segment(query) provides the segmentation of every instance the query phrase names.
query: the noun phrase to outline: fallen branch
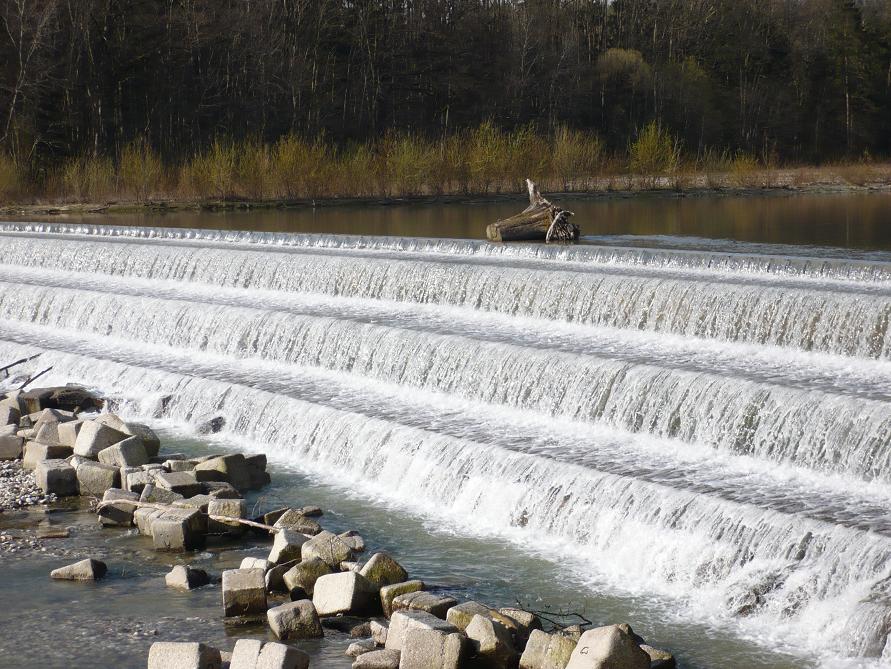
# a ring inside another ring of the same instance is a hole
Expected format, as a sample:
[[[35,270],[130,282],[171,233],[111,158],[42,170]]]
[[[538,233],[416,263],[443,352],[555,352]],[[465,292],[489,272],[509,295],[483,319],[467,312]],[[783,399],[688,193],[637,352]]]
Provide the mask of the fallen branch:
[[[517,598],[516,601],[518,608],[533,614],[545,621],[553,625],[554,629],[565,629],[574,625],[587,626],[592,627],[594,623],[582,614],[576,611],[566,611],[560,610],[554,611],[533,609]]]
[[[576,241],[580,234],[579,226],[569,222],[569,217],[574,216],[572,212],[552,203],[541,195],[536,186],[531,180],[526,179],[530,203],[524,211],[514,216],[490,224],[487,228],[487,236],[490,241],[501,241],[542,240],[548,243],[555,241]]]
[[[51,366],[42,371],[28,378],[18,389],[19,391],[24,390],[25,387],[45,374],[52,370],[54,368]]]
[[[219,522],[229,522],[233,521],[248,526],[269,531],[269,532],[274,534],[280,532],[282,528],[279,528],[254,521],[246,519],[236,518],[226,516],[208,515],[209,519]],[[311,538],[310,535],[305,535],[307,538]]]
[[[0,368],[0,373],[4,379],[9,377],[9,370],[14,367],[25,363],[33,360],[42,355],[42,352],[32,355],[32,356],[20,359]]]
[[[166,511],[175,508],[182,508],[163,504],[122,499],[118,499],[97,503],[96,508],[97,512],[103,508],[114,505],[123,504],[129,505],[138,508],[153,508]],[[273,534],[280,532],[283,528],[279,528],[252,520],[227,516],[223,516],[207,514],[209,519],[219,522],[234,522],[251,527],[265,530]],[[313,536],[304,533],[300,533],[309,540]]]

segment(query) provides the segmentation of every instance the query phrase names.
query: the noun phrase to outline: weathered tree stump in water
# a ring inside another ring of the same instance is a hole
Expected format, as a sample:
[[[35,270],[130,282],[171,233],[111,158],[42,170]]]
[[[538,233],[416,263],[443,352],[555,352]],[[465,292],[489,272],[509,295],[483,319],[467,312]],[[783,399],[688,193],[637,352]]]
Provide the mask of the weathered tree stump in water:
[[[554,241],[575,241],[579,238],[580,230],[578,226],[570,222],[569,218],[574,213],[551,203],[541,195],[533,182],[529,179],[525,180],[529,191],[530,204],[524,211],[509,218],[487,225],[487,236],[490,241],[514,241],[543,240],[548,243]]]

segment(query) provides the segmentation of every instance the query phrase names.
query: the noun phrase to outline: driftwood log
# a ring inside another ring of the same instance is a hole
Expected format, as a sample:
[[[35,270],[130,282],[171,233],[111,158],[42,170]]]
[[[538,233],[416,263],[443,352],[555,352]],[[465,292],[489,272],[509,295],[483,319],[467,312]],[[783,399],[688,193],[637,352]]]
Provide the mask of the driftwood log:
[[[542,240],[548,243],[555,241],[577,241],[580,233],[579,227],[568,220],[574,213],[553,204],[542,196],[533,182],[528,178],[526,182],[529,193],[530,204],[524,211],[509,218],[487,225],[487,236],[490,241],[519,241]]]

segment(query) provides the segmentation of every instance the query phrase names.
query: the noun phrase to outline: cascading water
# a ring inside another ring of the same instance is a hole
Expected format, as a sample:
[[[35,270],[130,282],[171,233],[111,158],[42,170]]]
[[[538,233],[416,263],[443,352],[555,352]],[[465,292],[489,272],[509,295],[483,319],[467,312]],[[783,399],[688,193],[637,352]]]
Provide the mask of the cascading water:
[[[673,598],[696,614],[766,630],[804,650],[832,657],[891,658],[891,333],[891,264],[599,247],[497,246],[475,242],[13,224],[0,229],[0,356],[8,360],[39,347],[56,380],[85,382],[131,396],[148,414],[163,395],[166,417],[186,424],[214,412],[226,415],[231,434],[256,442],[329,479],[360,480],[377,494],[426,514],[445,515],[473,530],[547,544],[572,555],[614,587]]]

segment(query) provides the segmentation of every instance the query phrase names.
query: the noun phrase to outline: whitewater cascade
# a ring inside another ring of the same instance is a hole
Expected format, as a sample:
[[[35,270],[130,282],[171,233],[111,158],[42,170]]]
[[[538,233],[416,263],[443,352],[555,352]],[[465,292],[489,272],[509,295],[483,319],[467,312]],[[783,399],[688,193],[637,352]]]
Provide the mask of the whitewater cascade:
[[[0,360],[42,350],[41,366],[53,365],[52,382],[76,381],[111,390],[135,401],[132,411],[150,414],[162,407],[166,418],[184,424],[222,412],[231,438],[247,439],[332,479],[361,479],[378,494],[425,514],[444,514],[473,531],[542,538],[589,565],[606,583],[672,598],[702,615],[770,630],[796,647],[827,656],[891,659],[891,274],[891,263],[598,246],[493,245],[470,241],[350,237],[40,224],[0,225]]]

